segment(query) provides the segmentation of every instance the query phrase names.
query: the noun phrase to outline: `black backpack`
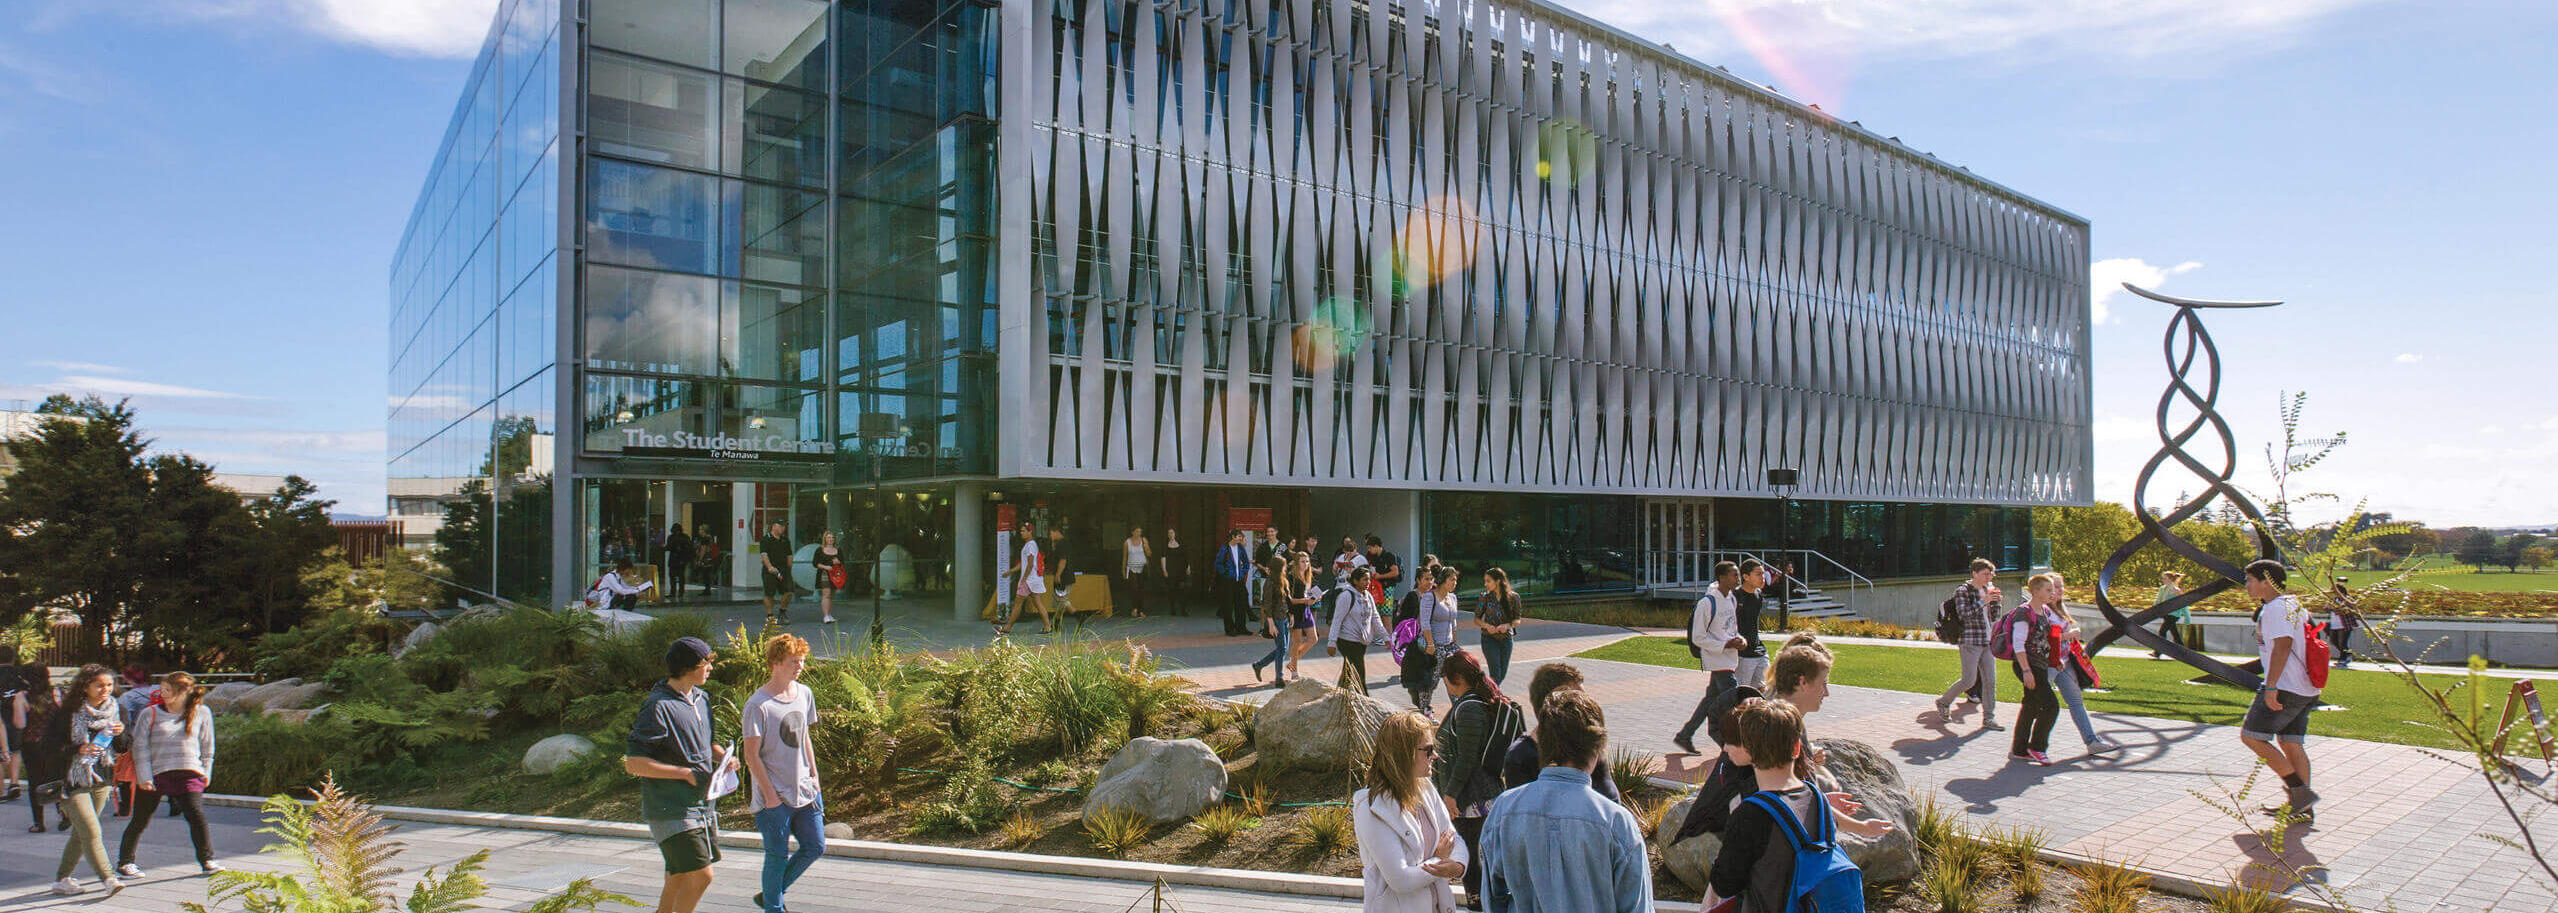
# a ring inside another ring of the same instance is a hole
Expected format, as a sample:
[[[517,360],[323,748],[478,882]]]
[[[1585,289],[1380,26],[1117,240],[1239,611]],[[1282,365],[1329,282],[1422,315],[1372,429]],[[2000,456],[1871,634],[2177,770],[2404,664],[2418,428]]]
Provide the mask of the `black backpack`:
[[[1478,796],[1456,796],[1461,804],[1488,800],[1507,789],[1503,769],[1509,749],[1525,731],[1522,712],[1515,702],[1505,697],[1497,701],[1477,700],[1485,704],[1488,730],[1483,754],[1478,759],[1478,782],[1486,785],[1489,790]]]
[[[1958,604],[1960,594],[1959,587],[1956,594],[1948,596],[1941,605],[1935,624],[1936,637],[1941,642],[1951,644],[1959,644],[1965,627]]]

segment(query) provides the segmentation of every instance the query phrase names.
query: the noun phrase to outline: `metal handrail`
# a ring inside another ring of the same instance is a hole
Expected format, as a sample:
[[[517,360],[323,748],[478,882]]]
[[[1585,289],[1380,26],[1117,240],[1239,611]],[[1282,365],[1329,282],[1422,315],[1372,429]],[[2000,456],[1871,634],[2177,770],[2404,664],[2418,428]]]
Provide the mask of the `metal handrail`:
[[[1873,581],[1837,560],[1815,549],[1798,548],[1778,550],[1714,549],[1685,552],[1705,556],[1699,566],[1710,567],[1718,561],[1752,559],[1772,568],[1780,562],[1770,560],[1764,555],[1799,556],[1798,564],[1807,569],[1820,567],[1823,563],[1836,570],[1847,582],[1848,589],[1847,598],[1840,601],[1853,611],[1860,588],[1869,597],[1874,586]],[[1710,584],[1712,580],[1652,582],[1650,587],[1659,588]],[[1797,579],[1809,588],[1810,574]],[[1655,550],[1665,554],[1671,550]]]

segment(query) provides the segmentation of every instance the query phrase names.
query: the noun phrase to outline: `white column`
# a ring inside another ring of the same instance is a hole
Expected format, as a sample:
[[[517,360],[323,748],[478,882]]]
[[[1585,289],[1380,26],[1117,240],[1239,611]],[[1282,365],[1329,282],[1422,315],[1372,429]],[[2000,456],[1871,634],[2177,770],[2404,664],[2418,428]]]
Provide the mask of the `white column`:
[[[760,595],[760,557],[752,548],[761,532],[753,528],[758,482],[739,481],[732,484],[732,514],[726,534],[730,537],[731,583]]]
[[[982,482],[959,482],[954,493],[952,544],[953,619],[962,623],[975,621],[986,594],[984,582],[990,549],[983,512],[988,486]]]

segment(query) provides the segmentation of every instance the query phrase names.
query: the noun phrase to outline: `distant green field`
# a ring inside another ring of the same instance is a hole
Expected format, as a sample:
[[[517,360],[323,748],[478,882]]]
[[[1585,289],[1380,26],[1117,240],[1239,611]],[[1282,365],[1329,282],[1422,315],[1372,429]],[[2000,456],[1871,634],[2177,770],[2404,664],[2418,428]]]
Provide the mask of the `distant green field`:
[[[2405,583],[2408,589],[2425,589],[2440,588],[2458,592],[2503,593],[2558,592],[2558,570],[2508,572],[2500,568],[2492,568],[2483,574],[2468,566],[2432,565]],[[2389,578],[2394,572],[2355,571],[2345,574],[2352,586],[2361,587]]]
[[[2146,653],[2115,648],[2095,660],[2110,689],[2086,695],[2091,711],[2236,726],[2252,696],[2229,685],[2187,683],[2197,672],[2173,661],[2147,659]],[[2416,693],[2391,674],[2359,668],[2333,671],[2323,699],[2342,708],[2314,714],[2311,735],[2350,738],[2436,748],[2455,748],[2458,743],[2446,730],[2425,722],[2432,714]],[[1836,643],[1834,684],[1933,694],[1954,681],[1958,659],[1952,650]],[[1581,657],[1693,669],[1694,661],[1674,637],[1635,637],[1576,654]],[[2022,690],[2011,674],[2000,675],[2001,715],[2010,716]],[[2534,752],[2528,727],[2517,721],[2509,753]],[[2490,715],[2500,711],[2510,680],[2490,678]],[[2466,685],[2461,677],[2427,675],[2422,677],[2435,689]],[[2064,719],[2056,743],[2077,744]]]

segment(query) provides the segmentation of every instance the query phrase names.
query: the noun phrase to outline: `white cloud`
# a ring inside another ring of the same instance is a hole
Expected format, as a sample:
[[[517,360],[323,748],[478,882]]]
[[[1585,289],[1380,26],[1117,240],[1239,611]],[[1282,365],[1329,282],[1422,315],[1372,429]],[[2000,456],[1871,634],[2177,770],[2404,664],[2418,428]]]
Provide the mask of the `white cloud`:
[[[2095,261],[2091,267],[2091,324],[2101,325],[2111,321],[2110,303],[2117,296],[2125,293],[2121,286],[2125,282],[2155,290],[2169,278],[2199,269],[2204,265],[2198,261],[2187,261],[2171,266],[2156,266],[2138,258],[2113,258]]]
[[[1929,59],[1984,58],[2011,64],[2067,59],[2138,60],[2165,56],[2197,57],[2230,51],[2264,52],[2323,17],[2377,0],[1823,0],[1707,0],[1697,3],[1661,3],[1656,0],[1566,0],[1574,9],[1638,35],[1663,41],[1707,62],[1742,53],[1756,54],[1781,81],[1790,78],[1770,57],[1842,61],[1881,57]]]
[[[247,398],[240,394],[200,388],[150,382],[124,378],[77,375],[67,375],[54,382],[68,391],[96,393],[105,396],[137,396],[187,398],[234,399]]]
[[[478,50],[497,9],[498,0],[134,0],[113,4],[59,0],[28,18],[41,28],[89,13],[110,12],[151,20],[187,23],[229,23],[255,29],[284,28],[404,55],[435,57],[471,57]]]
[[[2097,416],[2091,428],[2092,440],[2097,444],[2124,443],[2155,439],[2155,427],[2152,421],[2127,416],[2107,414]]]
[[[2506,429],[2500,425],[2490,424],[2481,427],[2478,432],[2483,435],[2500,435],[2504,434]]]
[[[2402,364],[2411,364],[2419,362],[2424,358],[2421,354],[2413,353],[2402,353],[2394,357],[2394,362]]]
[[[297,16],[296,24],[321,34],[398,53],[440,57],[467,57],[476,53],[489,28],[498,0],[292,0],[287,4]]]
[[[86,362],[41,360],[30,362],[34,365],[54,368],[61,371],[84,374],[131,374],[130,370],[122,367]]]

